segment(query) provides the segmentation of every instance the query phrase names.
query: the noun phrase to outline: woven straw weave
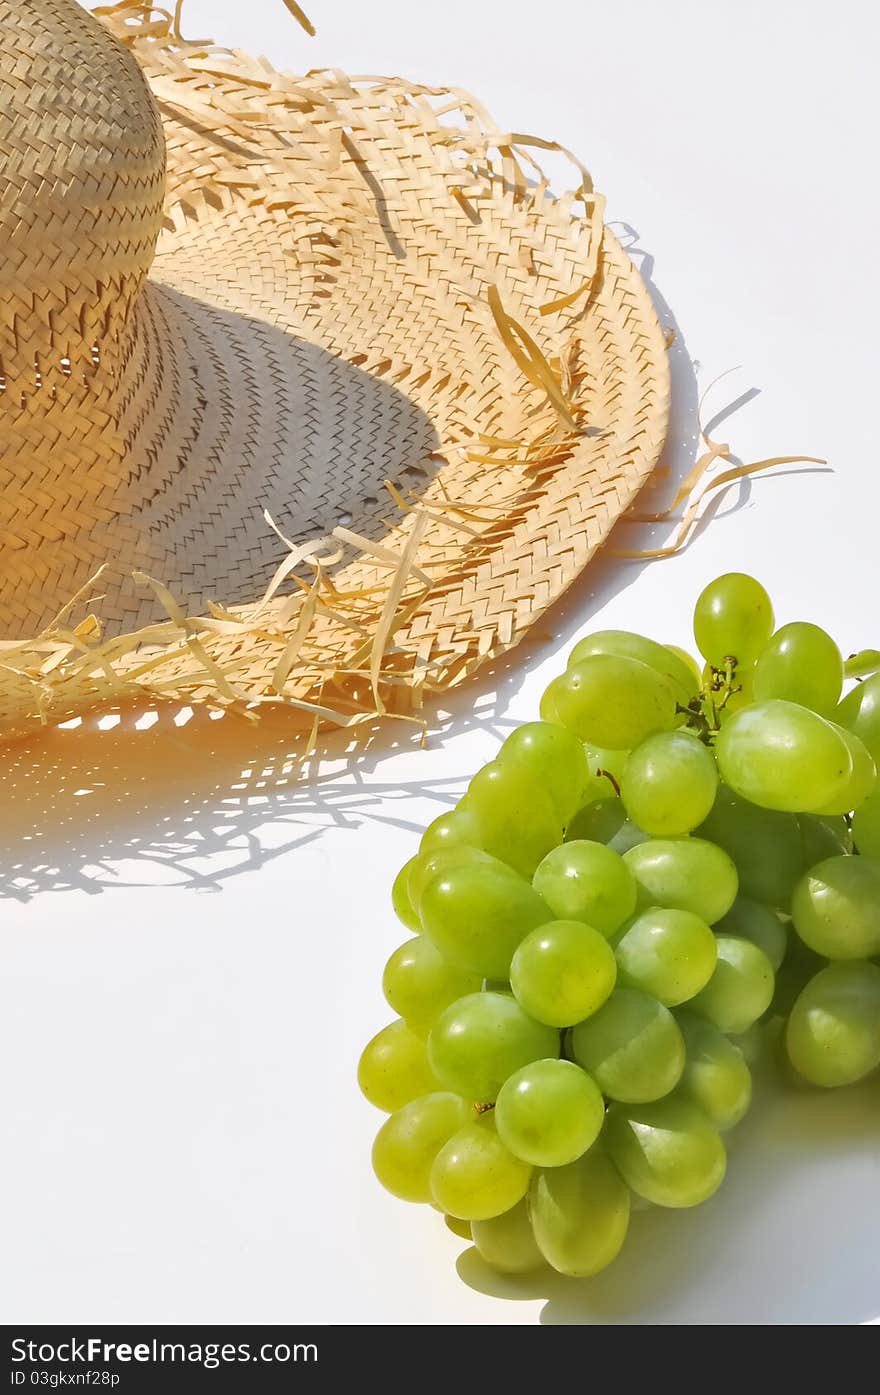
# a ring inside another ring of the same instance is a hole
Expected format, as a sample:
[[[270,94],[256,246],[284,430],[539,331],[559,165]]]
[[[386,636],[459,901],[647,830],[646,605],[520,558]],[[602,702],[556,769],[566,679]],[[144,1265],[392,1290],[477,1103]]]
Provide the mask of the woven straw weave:
[[[578,165],[576,192],[554,198],[534,159],[548,144],[499,130],[466,94],[326,71],[290,78],[243,54],[181,39],[168,15],[131,2],[90,15],[68,0],[0,0],[0,614],[0,727],[7,731],[141,692],[217,702],[287,701],[310,723],[416,711],[426,693],[444,690],[511,645],[578,574],[645,481],[661,452],[668,412],[668,372],[663,337],[639,274],[602,222],[602,201]]]

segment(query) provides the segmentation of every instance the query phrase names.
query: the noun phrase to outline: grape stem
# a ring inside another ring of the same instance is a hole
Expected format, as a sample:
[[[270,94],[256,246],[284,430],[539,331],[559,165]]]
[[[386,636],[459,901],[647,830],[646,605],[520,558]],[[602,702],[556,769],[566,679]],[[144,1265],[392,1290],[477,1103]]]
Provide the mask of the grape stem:
[[[614,775],[608,770],[601,768],[597,769],[597,776],[607,778],[611,783],[617,797],[619,798],[621,793],[620,786]]]
[[[723,669],[710,666],[708,683],[687,706],[677,705],[676,711],[687,716],[686,726],[695,732],[706,745],[713,745],[720,729],[721,716],[731,699],[742,690],[742,684],[736,682],[737,660],[735,656],[726,656]]]

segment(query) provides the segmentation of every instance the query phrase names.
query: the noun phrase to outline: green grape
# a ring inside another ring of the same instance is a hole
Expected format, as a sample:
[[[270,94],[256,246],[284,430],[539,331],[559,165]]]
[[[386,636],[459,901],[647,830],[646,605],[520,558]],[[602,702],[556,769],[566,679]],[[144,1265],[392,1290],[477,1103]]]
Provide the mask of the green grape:
[[[737,869],[740,891],[749,898],[785,909],[789,906],[793,890],[803,870],[803,853],[802,834],[795,815],[762,808],[741,798],[723,784],[719,789],[711,812],[698,830],[699,835],[722,848],[732,859]]]
[[[842,700],[835,713],[835,721],[859,737],[868,749],[876,764],[880,765],[880,672],[857,684]]]
[[[692,677],[694,693],[698,693],[702,685],[702,675],[700,666],[692,655],[680,647],[672,644],[662,646],[682,662]]]
[[[721,670],[729,659],[735,659],[739,665],[755,660],[771,636],[774,620],[771,601],[763,587],[753,577],[738,573],[728,573],[711,582],[697,598],[694,615],[694,635],[699,651],[708,662]]]
[[[450,963],[489,978],[508,979],[511,958],[516,947],[528,931],[553,918],[550,910],[529,884],[504,864],[493,866],[474,864],[456,866],[435,876],[425,887],[420,898],[420,913],[424,931]]]
[[[711,925],[730,910],[738,890],[737,870],[727,853],[712,843],[698,838],[687,837],[667,840],[649,840],[632,848],[623,855],[637,883],[639,908],[661,906],[690,911]]]
[[[503,993],[477,992],[462,998],[444,1011],[432,1028],[428,1040],[428,1058],[432,1070],[443,1086],[475,1102],[493,1103],[505,1079],[532,1061],[559,1056],[560,1043],[557,1031],[530,1018],[514,998]]]
[[[880,671],[880,650],[868,648],[857,652],[849,656],[844,663],[844,673],[847,678],[865,678],[871,676]]]
[[[418,856],[412,858],[400,869],[393,883],[391,896],[393,908],[397,917],[405,927],[418,934],[422,930],[417,911],[411,899],[409,891],[409,876],[418,859]]]
[[[817,625],[803,622],[786,624],[773,635],[756,660],[753,684],[754,697],[758,700],[781,699],[806,707],[827,717],[832,714],[840,698],[843,681],[843,658],[833,639]]]
[[[563,821],[545,788],[539,769],[512,762],[507,765],[496,759],[483,767],[473,778],[468,787],[469,812],[476,821],[480,836],[480,846],[524,876],[530,877],[545,854],[563,839]]]
[[[494,1120],[494,1111],[489,1111],[463,1127],[440,1149],[431,1168],[430,1183],[433,1200],[444,1212],[463,1220],[478,1221],[489,1219],[507,1212],[526,1196],[533,1169],[508,1151],[499,1138]]]
[[[672,684],[655,670],[635,659],[597,653],[568,669],[561,678],[553,680],[553,702],[559,721],[586,743],[618,750],[631,749],[654,731],[672,729],[676,722],[676,691]]]
[[[582,1155],[596,1141],[604,1121],[604,1100],[596,1084],[580,1067],[567,1060],[550,1059],[532,1062],[506,1080],[498,1095],[494,1113],[499,1136],[510,1152],[525,1161],[539,1167],[553,1167],[566,1165]]]
[[[690,1001],[691,1009],[709,1020],[723,1033],[743,1033],[765,1013],[773,997],[775,982],[772,965],[764,952],[752,941],[736,936],[716,935],[718,960],[714,972],[705,988]]]
[[[707,923],[689,911],[654,907],[642,912],[630,925],[617,943],[615,951],[620,986],[639,990],[654,997],[666,1007],[675,1006],[693,997],[709,982],[715,967],[717,956],[716,939]]]
[[[816,1086],[831,1087],[854,1083],[880,1065],[880,968],[863,960],[832,964],[820,971],[805,987],[792,1008],[786,1030],[786,1043],[789,1059],[798,1072]]]
[[[539,702],[539,716],[541,721],[550,724],[563,725],[559,713],[557,703],[557,695],[564,686],[564,673],[553,678],[544,691]]]
[[[606,1001],[614,986],[617,970],[613,950],[599,931],[581,921],[560,919],[549,922],[530,932],[516,949],[511,962],[510,979],[512,989],[519,1004],[534,1020],[559,1028],[571,1025],[591,1015]]]
[[[418,1034],[425,1035],[437,1018],[449,1005],[468,994],[479,991],[483,982],[480,976],[449,964],[428,938],[420,936],[400,946],[391,956],[386,965],[382,982],[383,991],[390,1006]]]
[[[672,837],[689,833],[705,819],[712,808],[718,784],[717,770],[712,753],[695,735],[685,731],[659,732],[649,737],[631,753],[621,784],[621,798],[628,815],[638,827],[654,837]]]
[[[699,688],[699,679],[688,662],[684,661],[668,647],[638,634],[622,631],[609,630],[596,633],[581,640],[576,644],[569,655],[567,666],[570,669],[593,655],[601,654],[638,660],[660,674],[676,691],[678,701],[684,706],[697,695]]]
[[[619,789],[629,752],[591,745],[584,745],[584,750],[588,766],[588,779],[582,791],[579,807],[597,801],[606,801],[615,798]]]
[[[615,1167],[600,1146],[596,1145],[579,1159],[565,1166],[537,1172],[532,1181],[529,1194],[529,1205],[534,1235],[541,1252],[555,1270],[572,1277],[590,1277],[607,1267],[621,1250],[628,1228],[631,1196]]]
[[[873,758],[860,738],[843,727],[835,725],[835,729],[848,747],[852,762],[851,773],[843,788],[827,806],[817,810],[818,814],[831,817],[844,815],[858,808],[873,791],[877,783],[877,769]]]
[[[678,1092],[700,1108],[712,1126],[722,1132],[736,1125],[749,1109],[752,1092],[752,1076],[742,1051],[712,1024],[684,1011],[677,1019],[685,1040],[686,1061]]]
[[[655,999],[635,990],[623,988],[616,990],[602,1007],[590,1018],[575,1026],[571,1034],[571,1049],[577,1063],[591,1076],[609,1098],[630,1102],[643,1102],[657,1099],[670,1092],[678,1082],[684,1066],[685,1052],[683,1039],[672,1013]]]
[[[461,1220],[443,1213],[446,1226],[452,1233],[461,1238],[467,1240],[472,1240],[472,1226],[470,1222]],[[435,1204],[431,1202],[432,1207]]]
[[[363,1051],[358,1068],[358,1083],[366,1099],[376,1107],[388,1113],[392,1113],[419,1096],[428,1094],[438,1088],[438,1082],[429,1065],[425,1041],[411,1030],[403,1020],[395,1020],[374,1036]]]
[[[462,844],[476,848],[481,847],[479,824],[470,808],[461,801],[455,808],[439,816],[430,823],[423,833],[419,848],[420,853],[430,853]]]
[[[852,825],[852,838],[859,853],[868,858],[880,860],[880,790],[877,790],[861,805],[854,815]]]
[[[852,770],[852,756],[838,729],[816,713],[784,701],[774,700],[747,706],[733,715],[722,727],[716,742],[716,757],[722,779],[736,793],[760,807],[796,813],[818,811],[837,798],[846,785]]]
[[[621,801],[615,797],[587,804],[578,811],[566,830],[565,842],[580,841],[602,843],[621,855],[630,848],[648,840],[648,835],[641,831],[627,817]]]
[[[834,856],[853,852],[853,836],[845,816],[831,816],[825,817],[808,814],[802,814],[797,816],[802,842],[802,870],[808,870],[817,863]]]
[[[566,824],[584,801],[584,792],[590,780],[587,754],[582,743],[561,725],[545,722],[532,722],[519,727],[505,740],[497,758],[500,765],[521,768],[538,777],[552,802],[561,825]]]
[[[435,1092],[413,1100],[396,1111],[383,1123],[373,1145],[372,1162],[375,1174],[382,1185],[395,1196],[411,1202],[431,1202],[430,1173],[434,1160],[441,1147],[473,1117],[473,1108],[457,1095],[445,1092]]]
[[[567,842],[549,852],[537,868],[533,880],[533,887],[559,919],[580,920],[607,935],[618,929],[635,911],[637,893],[634,877],[621,856],[600,842],[580,840]]]
[[[466,844],[451,844],[451,845],[419,854],[408,863],[408,890],[410,903],[418,911],[424,889],[435,876],[454,867],[477,864],[496,867],[500,865],[498,860],[483,850]]]
[[[861,959],[880,954],[880,863],[867,856],[844,856],[831,857],[812,868],[797,885],[792,902],[792,917],[796,931],[805,944],[817,953],[836,960]]]
[[[775,973],[781,966],[788,948],[788,932],[779,915],[767,906],[744,896],[738,896],[731,909],[714,927],[718,933],[748,940],[764,952]]]
[[[545,1262],[535,1240],[526,1200],[524,1198],[508,1211],[485,1220],[471,1222],[470,1230],[473,1242],[483,1259],[498,1272],[508,1274],[522,1274],[531,1272],[544,1266]]]
[[[714,1194],[723,1180],[726,1168],[726,1155],[722,1140],[702,1111],[687,1099],[675,1096],[649,1104],[635,1105],[614,1104],[609,1108],[603,1138],[613,1161],[625,1182],[636,1193],[656,1205],[679,1208],[700,1204]]]

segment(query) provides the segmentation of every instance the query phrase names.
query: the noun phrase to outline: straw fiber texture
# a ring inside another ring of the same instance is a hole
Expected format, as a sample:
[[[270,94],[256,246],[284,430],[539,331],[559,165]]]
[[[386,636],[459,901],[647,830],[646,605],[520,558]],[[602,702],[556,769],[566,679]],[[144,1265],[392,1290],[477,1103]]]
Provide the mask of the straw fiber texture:
[[[576,160],[574,192],[553,197],[535,159],[554,144],[500,130],[466,94],[326,70],[288,77],[241,53],[183,39],[169,14],[129,2],[90,15],[69,0],[0,0],[0,728],[6,732],[140,692],[221,703],[288,702],[311,724],[417,711],[426,693],[446,689],[515,642],[586,564],[657,463],[668,416],[668,372],[663,337],[639,274],[602,222],[603,202]]]

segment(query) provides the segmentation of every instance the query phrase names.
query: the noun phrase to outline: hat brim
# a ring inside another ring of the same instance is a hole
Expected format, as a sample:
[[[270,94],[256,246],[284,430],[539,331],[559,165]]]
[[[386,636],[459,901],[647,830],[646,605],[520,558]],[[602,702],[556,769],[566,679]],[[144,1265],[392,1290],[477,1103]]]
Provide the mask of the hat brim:
[[[130,558],[110,541],[97,623],[68,611],[46,632],[12,647],[12,671],[0,677],[0,724],[65,714],[102,700],[147,692],[221,702],[287,701],[313,721],[353,722],[377,712],[414,713],[426,693],[446,689],[516,642],[583,569],[650,475],[664,441],[670,397],[666,345],[650,298],[632,261],[602,222],[602,203],[582,169],[575,193],[554,198],[532,157],[543,143],[499,130],[469,96],[392,79],[356,80],[334,71],[287,78],[242,54],[173,41],[168,27],[123,4],[104,17],[141,63],[163,113],[167,150],[166,224],[142,303],[127,438],[144,485],[125,522],[142,539]]]

